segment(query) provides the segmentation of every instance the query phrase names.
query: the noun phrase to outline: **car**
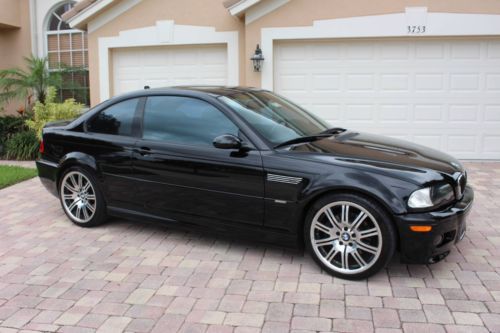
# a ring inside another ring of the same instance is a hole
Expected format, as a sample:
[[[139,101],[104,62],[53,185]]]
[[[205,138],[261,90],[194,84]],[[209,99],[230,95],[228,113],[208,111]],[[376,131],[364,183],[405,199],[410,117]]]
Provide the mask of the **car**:
[[[255,88],[207,86],[183,86],[142,90],[115,97],[96,106],[72,121],[49,123],[43,130],[37,167],[40,179],[46,188],[58,198],[67,217],[78,226],[89,227],[100,225],[110,216],[157,222],[190,230],[195,228],[238,239],[252,239],[276,245],[305,248],[324,271],[343,279],[363,279],[371,276],[387,265],[397,250],[403,262],[421,264],[435,263],[446,257],[455,243],[465,236],[466,218],[472,206],[474,196],[464,166],[454,158],[444,153],[406,141],[334,127],[290,101],[269,91]]]

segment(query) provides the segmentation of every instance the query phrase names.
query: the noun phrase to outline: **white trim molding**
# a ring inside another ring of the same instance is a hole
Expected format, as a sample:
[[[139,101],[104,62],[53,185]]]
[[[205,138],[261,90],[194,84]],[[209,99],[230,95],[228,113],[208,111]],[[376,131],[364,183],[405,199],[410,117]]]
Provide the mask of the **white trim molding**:
[[[260,2],[262,0],[241,0],[228,8],[229,11],[231,15],[236,16],[237,16],[243,13],[249,8],[254,5]]]
[[[223,44],[227,45],[227,85],[239,85],[239,58],[238,35],[238,31],[229,31],[219,32],[213,27],[182,25],[177,25],[173,20],[166,20],[164,21],[157,21],[155,26],[145,27],[143,28],[121,31],[118,36],[112,37],[102,37],[98,39],[99,71],[100,93],[100,100],[103,101],[110,97],[110,50],[117,48],[178,45],[194,45]]]
[[[259,3],[252,7],[247,10],[245,14],[245,24],[247,25],[253,22],[275,10],[282,6],[291,0],[269,0],[264,2]]]
[[[291,0],[268,0],[264,1],[260,0],[242,0],[237,2],[228,8],[231,15],[236,16],[244,16],[245,24],[248,24],[264,16],[285,4]]]
[[[261,33],[261,46],[266,60],[262,68],[261,85],[263,89],[273,90],[274,86],[273,78],[274,70],[274,42],[282,40],[331,39],[340,38],[399,37],[419,38],[429,36],[500,36],[500,15],[486,14],[427,13],[427,7],[408,7],[404,13],[388,14],[347,18],[314,21],[312,26],[273,28],[262,28]]]

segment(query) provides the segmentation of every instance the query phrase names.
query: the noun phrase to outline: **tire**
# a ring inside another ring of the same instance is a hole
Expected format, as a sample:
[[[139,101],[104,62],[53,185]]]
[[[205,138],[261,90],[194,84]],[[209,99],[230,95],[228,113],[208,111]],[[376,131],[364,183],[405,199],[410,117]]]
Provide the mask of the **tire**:
[[[106,220],[106,206],[104,198],[95,177],[92,173],[81,167],[69,167],[63,174],[59,186],[59,198],[64,212],[73,223],[81,227],[91,227],[103,224]]]
[[[367,278],[373,275],[388,264],[392,257],[396,247],[397,237],[396,232],[390,217],[377,203],[372,200],[356,194],[339,194],[326,195],[315,202],[307,214],[304,226],[304,236],[307,249],[317,263],[326,271],[332,275],[343,279],[356,280]]]

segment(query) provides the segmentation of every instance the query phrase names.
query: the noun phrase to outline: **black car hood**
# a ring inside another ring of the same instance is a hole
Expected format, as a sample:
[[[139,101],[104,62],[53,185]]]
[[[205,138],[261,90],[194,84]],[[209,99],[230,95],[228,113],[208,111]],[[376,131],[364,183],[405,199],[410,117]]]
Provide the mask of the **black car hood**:
[[[348,131],[341,134],[330,137],[309,143],[292,146],[289,150],[291,152],[307,152],[332,155],[339,159],[347,159],[353,161],[370,161],[385,164],[394,164],[406,167],[420,169],[430,169],[450,175],[463,171],[463,167],[460,162],[451,156],[440,151],[406,141],[378,135]]]

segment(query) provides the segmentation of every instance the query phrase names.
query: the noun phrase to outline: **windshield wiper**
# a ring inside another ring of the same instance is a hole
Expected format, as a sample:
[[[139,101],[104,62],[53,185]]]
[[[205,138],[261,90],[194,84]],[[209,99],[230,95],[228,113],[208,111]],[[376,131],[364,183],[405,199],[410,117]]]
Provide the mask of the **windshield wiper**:
[[[300,137],[289,140],[286,141],[275,146],[274,145],[274,149],[282,147],[299,143],[311,142],[332,136],[334,134],[330,134],[324,133],[325,134],[320,134]]]
[[[346,129],[344,128],[336,127],[325,130],[319,133],[320,135],[327,134],[336,134],[341,133],[346,131]]]

